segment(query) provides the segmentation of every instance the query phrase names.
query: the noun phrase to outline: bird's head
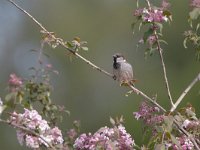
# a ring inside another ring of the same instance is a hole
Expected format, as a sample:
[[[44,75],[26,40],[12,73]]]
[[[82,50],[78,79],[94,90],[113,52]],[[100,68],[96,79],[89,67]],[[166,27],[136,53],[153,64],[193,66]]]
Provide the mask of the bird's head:
[[[117,53],[113,55],[113,60],[115,63],[124,62],[126,61],[123,55],[119,53]]]

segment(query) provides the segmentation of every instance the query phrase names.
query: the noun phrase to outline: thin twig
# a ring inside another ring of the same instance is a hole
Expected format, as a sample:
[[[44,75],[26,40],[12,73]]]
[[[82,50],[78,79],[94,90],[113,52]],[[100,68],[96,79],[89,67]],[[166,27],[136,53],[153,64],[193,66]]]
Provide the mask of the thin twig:
[[[145,94],[144,93],[133,86],[129,84],[129,86],[137,95],[141,95],[143,97],[148,100],[159,108],[164,112],[166,112],[166,110],[154,100]]]
[[[149,0],[146,0],[146,2],[149,8],[151,8],[151,6]]]
[[[51,33],[38,21],[31,15],[25,10],[22,8],[17,4],[13,1],[11,0],[7,0],[11,3],[24,13],[29,16],[29,18],[33,21],[44,31],[52,38],[55,40],[62,46],[72,53],[76,56],[81,59],[93,68],[101,72],[102,72],[108,76],[113,77],[113,75],[104,70],[97,66],[93,63],[82,56],[74,51],[75,50],[68,48],[70,47],[67,47],[65,43],[57,38]]]
[[[170,91],[168,80],[167,76],[166,69],[163,57],[162,50],[160,44],[158,40],[158,36],[156,31],[154,31],[154,35],[156,39],[157,48],[159,52],[160,60],[161,58],[161,63],[162,65],[164,78],[167,91],[169,100],[170,100],[171,106],[174,107],[174,105]]]
[[[8,124],[14,127],[22,130],[33,135],[37,136],[38,137],[43,141],[51,148],[54,150],[56,150],[56,149],[52,144],[47,141],[37,133],[22,126],[20,126],[16,124],[14,124],[8,121],[0,119],[0,122]]]
[[[174,105],[175,106],[171,108],[170,112],[173,112],[177,107],[186,95],[191,89],[200,79],[200,72],[197,76],[189,85],[183,92],[177,100]]]

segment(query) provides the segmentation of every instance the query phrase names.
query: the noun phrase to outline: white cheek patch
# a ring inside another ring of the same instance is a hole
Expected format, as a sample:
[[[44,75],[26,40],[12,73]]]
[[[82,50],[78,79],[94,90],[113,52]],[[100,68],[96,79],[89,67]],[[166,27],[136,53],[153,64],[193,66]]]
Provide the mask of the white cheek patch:
[[[117,57],[117,62],[126,62],[126,60],[121,57],[119,57],[118,59]]]

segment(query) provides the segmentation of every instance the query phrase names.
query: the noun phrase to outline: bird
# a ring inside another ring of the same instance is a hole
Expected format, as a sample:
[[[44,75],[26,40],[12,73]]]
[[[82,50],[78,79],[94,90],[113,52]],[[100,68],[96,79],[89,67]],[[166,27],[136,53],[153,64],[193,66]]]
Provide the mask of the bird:
[[[122,54],[118,53],[117,53],[113,55],[113,79],[118,81],[119,83],[120,81],[120,85],[133,85],[134,87],[134,83],[136,82],[136,79],[134,79],[132,65],[128,63]]]

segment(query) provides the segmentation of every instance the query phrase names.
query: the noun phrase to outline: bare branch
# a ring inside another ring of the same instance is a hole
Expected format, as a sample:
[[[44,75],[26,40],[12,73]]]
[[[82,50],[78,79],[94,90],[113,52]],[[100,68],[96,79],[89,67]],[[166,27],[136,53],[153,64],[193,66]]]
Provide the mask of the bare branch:
[[[174,107],[174,105],[170,91],[168,80],[167,76],[166,69],[163,57],[162,50],[162,49],[158,40],[158,36],[156,30],[154,33],[156,40],[157,46],[158,52],[159,50],[159,55],[160,57],[163,70],[163,73],[166,87],[168,95],[168,97],[170,101],[172,107]]]
[[[138,95],[140,95],[146,99],[148,100],[159,108],[164,112],[166,112],[166,110],[154,100],[145,94],[144,93],[133,86],[129,84],[129,86],[133,91],[134,92]]]
[[[38,137],[45,142],[48,146],[54,150],[56,150],[56,149],[52,144],[47,141],[37,133],[22,126],[16,125],[18,124],[13,124],[12,122],[12,124],[8,121],[0,119],[0,122],[8,124],[14,127],[22,130],[26,132],[34,135]]]
[[[149,0],[146,0],[146,2],[149,8],[151,7]]]
[[[183,92],[177,100],[175,104],[174,103],[174,107],[171,108],[170,112],[173,112],[177,107],[186,95],[191,89],[200,79],[200,72],[197,76],[189,85]]]

